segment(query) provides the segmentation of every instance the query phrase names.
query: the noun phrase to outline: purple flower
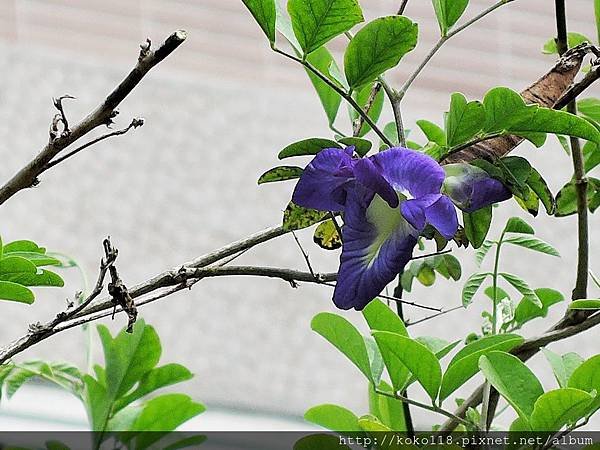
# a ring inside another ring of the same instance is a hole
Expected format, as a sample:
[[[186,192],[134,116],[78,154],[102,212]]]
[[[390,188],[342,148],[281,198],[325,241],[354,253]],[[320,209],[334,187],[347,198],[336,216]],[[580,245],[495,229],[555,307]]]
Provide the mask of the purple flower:
[[[295,189],[292,200],[302,206],[319,210],[344,212],[344,224],[342,234],[343,246],[337,284],[333,298],[335,305],[342,309],[361,309],[381,292],[386,285],[401,271],[410,259],[419,235],[427,224],[431,224],[446,238],[451,239],[457,230],[458,223],[455,209],[448,197],[440,193],[445,174],[437,162],[426,155],[402,148],[393,148],[367,158],[357,159],[352,158],[353,147],[345,149],[324,149],[308,164]]]
[[[468,164],[458,163],[456,164],[449,164],[444,166],[446,177],[443,187],[443,191],[447,194],[458,207],[467,212],[472,212],[494,203],[503,201],[509,199],[512,194],[500,181],[490,177],[486,171],[478,167]]]
[[[444,169],[433,159],[424,154],[400,147],[387,150],[367,158],[353,158],[353,146],[343,150],[335,148],[324,149],[308,164],[296,186],[292,200],[298,205],[313,209],[343,213],[344,223],[342,234],[343,245],[337,282],[333,298],[335,305],[342,309],[362,309],[386,287],[404,268],[411,258],[418,236],[428,224],[437,229],[445,238],[450,239],[455,235],[458,225],[456,210],[449,197],[441,193],[445,177]],[[457,178],[447,186],[449,196],[459,193],[459,207],[462,203],[472,210],[474,206],[489,204],[497,199],[487,197],[492,190],[482,177],[476,174],[473,186],[462,186],[460,182],[470,184],[472,180],[469,176],[461,178],[457,173]]]

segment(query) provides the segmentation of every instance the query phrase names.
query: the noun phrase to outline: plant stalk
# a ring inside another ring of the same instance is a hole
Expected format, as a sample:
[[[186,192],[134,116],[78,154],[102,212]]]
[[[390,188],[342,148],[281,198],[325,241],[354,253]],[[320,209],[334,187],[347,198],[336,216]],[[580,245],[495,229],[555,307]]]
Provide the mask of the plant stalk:
[[[573,181],[575,185],[577,204],[577,222],[578,242],[577,265],[576,280],[572,295],[573,300],[579,299],[587,297],[587,288],[589,265],[589,234],[587,200],[587,181],[585,173],[582,150],[578,138],[571,137],[570,141],[573,170]],[[565,0],[555,0],[555,6],[557,37],[555,42],[560,56],[568,50],[568,39]],[[567,111],[573,114],[577,114],[577,109],[575,99],[567,105]]]

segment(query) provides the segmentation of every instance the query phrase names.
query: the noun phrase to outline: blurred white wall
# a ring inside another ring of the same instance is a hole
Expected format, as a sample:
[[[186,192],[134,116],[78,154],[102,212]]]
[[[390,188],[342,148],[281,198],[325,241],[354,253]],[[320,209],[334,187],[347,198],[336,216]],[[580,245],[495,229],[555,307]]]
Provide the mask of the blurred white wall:
[[[329,135],[320,106],[303,71],[271,53],[250,16],[238,0],[141,0],[128,2],[92,0],[3,0],[0,4],[0,180],[5,180],[44,145],[53,111],[51,98],[68,92],[78,98],[64,103],[73,123],[102,100],[134,63],[140,43],[149,35],[156,43],[178,27],[189,30],[188,41],[147,77],[121,107],[117,127],[125,126],[133,116],[144,116],[146,125],[121,137],[105,141],[43,176],[39,187],[20,193],[0,209],[0,232],[5,242],[26,237],[80,260],[90,280],[95,279],[103,238],[109,234],[120,251],[117,265],[124,280],[131,286],[158,272],[278,222],[293,185],[256,186],[256,179],[263,171],[277,164],[276,153],[286,144],[305,137]],[[163,341],[163,360],[185,363],[197,376],[184,388],[198,399],[210,405],[296,416],[317,403],[339,403],[361,414],[366,412],[366,387],[359,373],[308,326],[315,313],[333,309],[330,288],[302,285],[297,290],[280,281],[240,278],[204,280],[192,290],[143,308],[142,316],[157,328]],[[404,104],[405,121],[416,139],[423,140],[414,122],[423,117],[440,123],[451,92],[458,90],[478,98],[490,87],[503,84],[520,90],[552,66],[553,58],[540,54],[541,44],[555,33],[551,8],[546,0],[517,1],[450,41],[434,59]],[[525,277],[533,287],[552,287],[570,295],[575,273],[575,218],[554,219],[541,215],[529,220],[544,238],[561,250],[562,260],[507,248],[508,269]],[[50,318],[82,287],[77,273],[68,273],[66,289],[39,291],[35,305],[1,303],[0,343],[22,335],[29,323]],[[399,84],[435,41],[438,32],[430,2],[412,0],[405,13],[419,22],[423,41],[388,77]],[[482,297],[471,308],[413,328],[414,335],[435,334],[454,341],[479,328]],[[524,145],[515,153],[530,156],[556,192],[568,179],[569,159],[551,138],[543,150]],[[238,262],[303,269],[304,262],[290,235],[244,254]],[[33,348],[18,358],[46,357],[84,363],[83,334],[73,329]],[[429,289],[417,287],[408,298],[431,306],[458,306],[461,284],[443,281]],[[570,0],[571,28],[594,37],[591,2]],[[597,329],[551,347],[554,351],[576,350],[586,357],[597,352]],[[335,271],[338,254],[326,254],[311,245],[311,231],[298,233],[309,249],[313,264],[319,271]],[[397,2],[363,2],[368,18],[393,12]],[[493,223],[496,231],[510,215],[524,215],[513,202],[498,209]],[[554,384],[547,364],[538,356],[530,363],[549,387]],[[475,269],[471,253],[458,250],[466,274]],[[592,238],[591,265],[600,273],[597,240]],[[466,16],[472,16],[493,2],[472,1]],[[406,315],[414,320],[427,313],[409,308]],[[343,314],[364,329],[359,313]],[[418,413],[420,423],[442,419]],[[599,218],[591,216],[591,232],[598,230]],[[525,334],[540,332],[544,326],[530,326]],[[339,126],[348,129],[343,107]],[[125,319],[118,316],[112,328],[122,327]],[[554,320],[562,314],[561,305],[551,313]]]

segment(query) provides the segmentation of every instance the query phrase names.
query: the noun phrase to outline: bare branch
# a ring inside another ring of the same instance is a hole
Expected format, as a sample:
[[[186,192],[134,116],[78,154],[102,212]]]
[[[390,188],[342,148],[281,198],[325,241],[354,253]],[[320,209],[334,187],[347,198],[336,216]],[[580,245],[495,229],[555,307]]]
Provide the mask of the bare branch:
[[[186,40],[186,31],[179,30],[170,35],[160,47],[153,51],[150,47],[149,40],[143,45],[136,65],[117,87],[109,94],[103,102],[68,133],[64,132],[53,139],[44,147],[38,155],[21,169],[8,181],[0,189],[0,206],[19,191],[38,184],[38,176],[46,170],[48,163],[62,151],[82,137],[97,127],[111,123],[115,113],[115,109],[138,84],[151,69],[163,60]],[[69,130],[66,121],[66,116],[61,115],[60,119],[63,121],[64,131]]]
[[[52,160],[45,166],[44,171],[45,171],[56,165],[61,163],[67,159],[75,155],[85,149],[101,141],[111,137],[122,135],[126,133],[131,129],[138,128],[144,124],[144,119],[140,118],[134,118],[130,124],[125,128],[111,132],[96,138],[69,152],[64,155]]]

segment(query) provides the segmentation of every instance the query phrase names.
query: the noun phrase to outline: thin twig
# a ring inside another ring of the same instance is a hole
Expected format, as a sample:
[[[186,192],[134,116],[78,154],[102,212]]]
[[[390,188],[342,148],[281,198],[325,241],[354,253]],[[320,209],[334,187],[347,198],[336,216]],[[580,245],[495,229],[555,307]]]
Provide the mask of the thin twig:
[[[403,14],[408,3],[408,0],[402,0],[402,1],[397,12],[397,15],[403,15]]]
[[[70,302],[67,310],[56,315],[54,319],[44,324],[37,323],[29,326],[28,334],[18,339],[0,351],[0,365],[16,354],[53,335],[57,326],[72,319],[82,312],[93,300],[99,296],[102,291],[105,278],[108,272],[114,265],[118,252],[111,247],[106,245],[107,238],[103,243],[105,250],[105,257],[101,259],[99,274],[94,288],[87,298],[73,308],[76,302]]]
[[[73,156],[85,149],[101,141],[111,137],[122,135],[126,133],[131,129],[138,128],[144,124],[144,119],[138,118],[134,118],[130,124],[125,128],[111,132],[96,138],[69,152],[64,155],[52,160],[45,166],[44,171],[47,170]]]
[[[443,45],[448,40],[476,22],[480,20],[500,7],[516,0],[500,0],[460,26],[457,27],[450,31],[446,36],[442,36],[434,46],[428,53],[414,72],[409,77],[402,87],[398,92],[398,96],[400,100],[402,99],[412,84],[432,58]]]
[[[349,103],[352,107],[374,131],[381,139],[384,142],[391,147],[393,144],[377,126],[374,122],[355,100],[352,95],[346,92],[333,82],[307,61],[286,52],[275,47],[272,49],[277,53],[282,55],[302,65],[307,69],[314,74],[336,92]]]
[[[573,170],[573,179],[576,193],[577,211],[578,249],[577,258],[576,281],[572,294],[572,300],[587,298],[587,286],[589,266],[589,241],[587,195],[587,180],[585,176],[585,172],[582,152],[580,143],[578,138],[571,136],[570,141]],[[567,30],[566,9],[564,0],[555,0],[557,37],[556,42],[559,55],[563,55],[568,49],[568,37]],[[567,104],[567,111],[573,114],[577,114],[575,98]]]
[[[151,50],[148,43],[143,45],[136,65],[117,87],[104,99],[100,105],[67,133],[63,133],[50,141],[40,152],[37,156],[22,168],[8,181],[0,189],[0,206],[18,192],[37,184],[39,175],[45,171],[48,163],[69,146],[94,129],[102,125],[110,124],[115,114],[117,106],[125,99],[151,69],[162,61],[183,43],[186,38],[186,31],[179,30],[173,33],[155,50]]]
[[[406,327],[412,326],[430,320],[434,319],[438,317],[460,309],[464,309],[465,308],[461,305],[462,306],[458,306],[445,310],[443,310],[435,314],[419,319],[415,321],[410,321],[405,323]]]
[[[369,96],[365,105],[364,110],[367,115],[369,114],[380,91],[382,86],[380,82],[376,82],[371,89]],[[353,122],[353,136],[358,136],[364,124],[364,119],[362,115],[358,115],[360,116]]]
[[[385,295],[380,293],[377,297],[382,299],[391,301],[398,304],[404,304],[410,306],[416,307],[417,308],[440,312],[442,308],[434,307],[430,306],[410,301],[405,300],[394,296]],[[336,284],[329,282],[321,283],[327,286],[335,288]]]
[[[435,405],[431,405],[427,404],[417,401],[396,393],[391,393],[377,389],[375,389],[375,392],[380,395],[396,399],[409,404],[443,415],[459,422],[465,425],[471,426],[472,424],[468,421],[462,418],[455,415],[451,412],[439,407]]]
[[[298,238],[294,232],[292,230],[292,234],[295,241],[300,250],[301,253],[306,263],[308,270],[314,277],[315,273],[310,262],[309,256],[307,252],[304,249]]]

